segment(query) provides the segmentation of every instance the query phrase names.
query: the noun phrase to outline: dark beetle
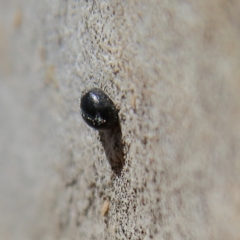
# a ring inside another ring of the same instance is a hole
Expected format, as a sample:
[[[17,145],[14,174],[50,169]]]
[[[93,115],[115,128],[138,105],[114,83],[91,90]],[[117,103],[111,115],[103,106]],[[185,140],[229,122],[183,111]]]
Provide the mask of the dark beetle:
[[[99,131],[100,140],[104,148],[106,156],[108,160],[113,171],[118,175],[120,175],[125,162],[123,150],[124,145],[123,145],[121,128],[118,116],[118,111],[115,106],[112,100],[100,89],[96,88],[92,88],[82,94],[80,106],[82,116],[85,122],[91,127]]]
[[[100,89],[96,88],[93,88],[83,94],[81,98],[80,108],[81,110],[81,114],[85,122],[91,127],[97,130],[108,130],[114,128],[118,123],[118,112],[112,100]]]

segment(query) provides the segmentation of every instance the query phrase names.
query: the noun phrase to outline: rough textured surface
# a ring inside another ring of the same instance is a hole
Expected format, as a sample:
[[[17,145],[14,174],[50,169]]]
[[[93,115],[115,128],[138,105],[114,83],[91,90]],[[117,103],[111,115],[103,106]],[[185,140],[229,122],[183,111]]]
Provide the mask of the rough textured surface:
[[[240,239],[240,174],[240,67],[240,1],[186,1],[119,1],[74,1],[0,0],[0,35],[0,209],[0,239],[14,239],[156,239]],[[79,98],[82,91],[91,87],[99,87],[105,90],[119,107],[126,162],[121,176],[115,176],[109,166],[97,132],[87,127],[79,115]]]

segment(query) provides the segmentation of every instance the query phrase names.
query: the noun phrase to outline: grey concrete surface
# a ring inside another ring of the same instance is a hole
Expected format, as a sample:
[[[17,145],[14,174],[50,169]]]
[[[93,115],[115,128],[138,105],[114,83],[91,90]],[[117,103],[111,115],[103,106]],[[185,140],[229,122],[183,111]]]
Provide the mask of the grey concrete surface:
[[[171,1],[128,1],[26,0],[0,0],[0,240],[43,239],[49,240],[94,239],[240,239],[240,203],[240,93],[240,1],[189,1],[185,0]],[[82,91],[91,87],[99,87],[105,90],[120,109],[120,116],[126,161],[121,176],[116,176],[111,170],[97,132],[86,126],[79,114],[79,99]]]

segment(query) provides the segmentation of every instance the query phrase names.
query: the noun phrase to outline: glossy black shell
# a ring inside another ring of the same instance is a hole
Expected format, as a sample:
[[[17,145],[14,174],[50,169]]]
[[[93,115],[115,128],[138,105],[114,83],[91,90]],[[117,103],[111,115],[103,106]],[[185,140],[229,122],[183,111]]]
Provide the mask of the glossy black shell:
[[[117,111],[113,102],[101,89],[95,88],[93,88],[88,91],[82,95],[80,104],[81,114],[85,122],[91,127],[97,130],[105,130],[110,129],[117,125],[118,121],[118,111]]]

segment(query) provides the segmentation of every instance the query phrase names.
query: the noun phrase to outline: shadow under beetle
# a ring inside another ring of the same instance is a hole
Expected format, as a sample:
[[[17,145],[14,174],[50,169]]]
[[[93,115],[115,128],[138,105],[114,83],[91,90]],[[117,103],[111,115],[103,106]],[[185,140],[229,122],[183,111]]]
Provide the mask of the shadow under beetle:
[[[123,148],[122,135],[118,113],[118,111],[115,106],[112,100],[100,89],[96,88],[93,88],[88,91],[84,92],[81,97],[80,108],[82,117],[87,124],[91,127],[99,131],[100,140],[104,148],[106,156],[113,171],[118,175],[121,173],[122,168],[124,164],[124,159]]]

